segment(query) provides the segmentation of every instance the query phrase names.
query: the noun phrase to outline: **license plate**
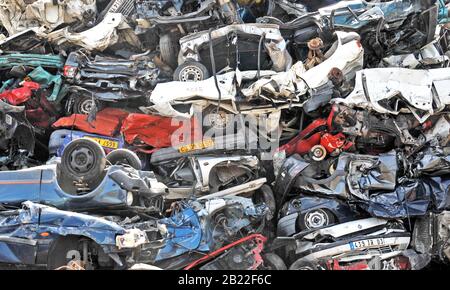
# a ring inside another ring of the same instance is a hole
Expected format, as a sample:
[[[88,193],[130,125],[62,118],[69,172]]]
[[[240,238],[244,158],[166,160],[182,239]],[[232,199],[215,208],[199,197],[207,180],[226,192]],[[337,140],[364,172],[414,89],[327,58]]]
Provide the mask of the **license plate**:
[[[180,147],[179,150],[180,153],[184,153],[196,150],[204,149],[209,147],[213,147],[214,145],[214,141],[211,139],[207,140],[204,140],[199,142],[186,145]]]
[[[93,140],[100,144],[101,146],[106,148],[117,149],[119,146],[119,142],[107,139],[92,137],[87,136],[85,137]]]
[[[352,250],[356,249],[373,247],[377,247],[385,245],[385,241],[384,238],[378,238],[374,239],[369,239],[352,242],[349,243],[350,247]]]

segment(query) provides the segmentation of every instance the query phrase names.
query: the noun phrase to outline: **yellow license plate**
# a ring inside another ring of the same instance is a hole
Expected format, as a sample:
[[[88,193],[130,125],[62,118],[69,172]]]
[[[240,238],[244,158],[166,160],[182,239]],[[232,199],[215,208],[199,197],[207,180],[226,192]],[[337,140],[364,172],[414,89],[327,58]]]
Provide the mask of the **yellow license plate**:
[[[214,146],[214,141],[211,139],[207,139],[209,140],[204,140],[199,142],[186,145],[180,147],[179,150],[180,153],[184,153],[196,150],[198,150]]]
[[[100,138],[98,138],[86,136],[86,138],[92,139],[93,140],[100,144],[103,147],[114,149],[117,149],[119,146],[119,142],[111,140]]]

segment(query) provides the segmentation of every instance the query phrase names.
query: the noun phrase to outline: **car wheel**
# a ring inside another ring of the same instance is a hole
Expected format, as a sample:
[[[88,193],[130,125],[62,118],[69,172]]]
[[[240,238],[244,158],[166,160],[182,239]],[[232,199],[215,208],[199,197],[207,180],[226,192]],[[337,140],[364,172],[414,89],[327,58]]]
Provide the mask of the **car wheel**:
[[[216,106],[210,106],[204,110],[202,114],[203,114],[203,129],[206,131],[210,130],[214,130],[214,132],[221,132],[225,135],[228,133],[234,133],[237,128],[237,124],[236,120],[235,115],[225,111],[219,108],[218,111]]]
[[[318,270],[319,268],[317,266],[310,262],[302,261],[302,259],[299,259],[293,263],[289,268],[289,270]]]
[[[335,218],[333,214],[329,211],[325,209],[314,209],[300,215],[298,220],[298,224],[301,230],[315,229],[330,225],[335,223]]]
[[[178,57],[178,53],[180,48],[178,42],[173,40],[171,35],[169,34],[164,34],[159,38],[160,53],[162,61],[168,65],[173,68],[176,68],[178,63],[177,61]]]
[[[175,72],[173,77],[175,81],[200,81],[209,78],[209,73],[207,68],[202,64],[200,62],[194,61],[189,60],[184,63],[176,68]]]
[[[271,216],[272,218],[275,213],[276,209],[276,204],[274,195],[272,190],[269,185],[265,184],[253,195],[255,204],[264,203],[266,204],[270,211],[270,218]]]
[[[48,253],[47,262],[47,269],[53,270],[67,265],[72,260],[76,260],[81,261],[82,257],[81,245],[79,237],[73,236],[67,236],[58,238],[54,241],[53,241]]]
[[[271,270],[287,270],[287,267],[283,260],[277,254],[273,253],[267,253],[263,255],[264,264],[266,269]]]
[[[84,96],[76,96],[78,97],[74,97],[73,109],[73,113],[78,114],[82,114],[87,115],[96,107],[97,111],[99,111],[103,108],[100,102],[96,102],[92,97]]]
[[[315,161],[320,161],[324,160],[327,154],[327,152],[324,146],[320,145],[316,145],[312,147],[310,151],[310,157]]]
[[[96,183],[103,178],[103,174],[106,164],[105,154],[103,148],[95,141],[85,138],[81,138],[72,141],[65,147],[61,159],[60,168],[63,175],[70,179],[77,181],[78,180],[89,183]]]
[[[111,151],[106,157],[106,159],[109,163],[113,165],[122,164],[128,165],[137,170],[142,170],[142,165],[141,161],[137,155],[133,152],[127,149],[118,149]]]

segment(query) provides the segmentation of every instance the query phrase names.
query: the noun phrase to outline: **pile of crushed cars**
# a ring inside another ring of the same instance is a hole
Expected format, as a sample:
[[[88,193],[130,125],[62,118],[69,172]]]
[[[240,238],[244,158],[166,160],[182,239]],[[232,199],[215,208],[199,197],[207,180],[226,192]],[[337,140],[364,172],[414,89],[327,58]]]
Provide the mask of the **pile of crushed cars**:
[[[0,267],[63,269],[415,269],[445,266],[450,260],[450,109],[450,7],[449,0],[356,0],[346,1],[254,0],[3,0],[0,5]]]

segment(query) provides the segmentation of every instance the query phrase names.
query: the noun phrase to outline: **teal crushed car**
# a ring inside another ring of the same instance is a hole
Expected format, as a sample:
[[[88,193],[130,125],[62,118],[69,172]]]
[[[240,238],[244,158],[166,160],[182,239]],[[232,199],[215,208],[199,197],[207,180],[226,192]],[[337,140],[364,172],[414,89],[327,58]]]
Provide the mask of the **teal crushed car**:
[[[29,79],[40,84],[42,88],[52,90],[46,97],[48,101],[55,102],[61,101],[67,93],[67,86],[65,86],[62,76],[62,71],[64,66],[65,60],[61,55],[47,55],[33,54],[14,53],[8,54],[0,55],[0,71],[9,69],[14,78],[3,80],[3,83],[0,89],[0,93],[17,85],[17,80],[25,79]]]
[[[47,55],[33,54],[11,53],[13,54],[0,55],[0,69],[7,68],[11,68],[15,66],[25,66],[38,67],[40,66],[46,68],[53,68],[62,69],[65,61],[63,57],[59,55]]]

